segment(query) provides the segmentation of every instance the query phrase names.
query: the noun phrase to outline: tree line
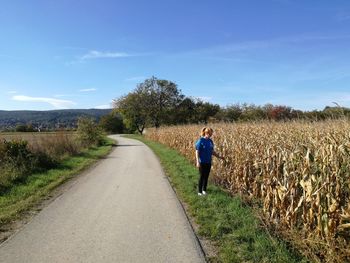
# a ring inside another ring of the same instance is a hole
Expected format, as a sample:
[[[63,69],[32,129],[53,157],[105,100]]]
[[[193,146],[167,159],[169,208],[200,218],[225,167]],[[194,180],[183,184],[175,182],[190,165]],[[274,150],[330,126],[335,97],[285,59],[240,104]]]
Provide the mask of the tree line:
[[[245,103],[228,105],[225,107],[195,98],[185,96],[174,82],[167,80],[160,79],[152,77],[137,85],[134,90],[127,94],[118,98],[113,101],[114,111],[111,115],[112,117],[119,113],[119,127],[121,118],[124,126],[127,131],[137,131],[141,134],[145,127],[159,127],[162,125],[171,125],[197,123],[220,122],[220,121],[231,122],[270,120],[277,121],[284,121],[296,119],[303,119],[316,121],[331,118],[338,118],[346,116],[350,117],[350,109],[342,107],[336,104],[334,107],[327,107],[323,110],[306,111],[296,110],[288,106],[267,104],[263,106]]]
[[[61,130],[59,129],[69,130],[73,130],[77,129],[77,124],[78,118],[83,116],[93,118],[99,121],[101,117],[106,115],[110,113],[113,109],[68,109],[64,110],[35,111],[4,111],[0,110],[0,131],[14,131],[23,132],[46,131]]]
[[[26,132],[67,129],[75,130],[77,126],[77,121],[78,117],[84,116],[92,118],[104,130],[109,133],[137,132],[142,133],[145,127],[159,127],[162,125],[171,125],[216,122],[238,122],[267,120],[278,121],[286,121],[300,119],[314,121],[341,118],[345,117],[350,118],[350,109],[341,106],[335,103],[334,107],[327,106],[323,110],[305,111],[297,110],[285,105],[277,105],[267,104],[262,106],[244,103],[240,104],[239,103],[228,105],[224,107],[217,104],[203,101],[197,98],[185,96],[174,82],[167,80],[152,77],[137,85],[135,89],[127,94],[113,100],[113,110],[68,110],[41,112],[33,112],[29,111],[17,112],[12,112],[0,111],[0,127],[2,122],[6,128],[3,130],[11,131]]]

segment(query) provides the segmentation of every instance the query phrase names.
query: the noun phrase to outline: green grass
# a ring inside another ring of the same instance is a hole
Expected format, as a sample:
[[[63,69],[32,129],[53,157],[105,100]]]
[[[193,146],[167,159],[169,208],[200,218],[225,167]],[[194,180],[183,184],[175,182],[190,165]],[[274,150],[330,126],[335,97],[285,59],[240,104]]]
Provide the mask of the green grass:
[[[197,169],[187,160],[176,151],[156,142],[150,141],[140,136],[133,135],[128,137],[140,140],[149,146],[159,158],[165,171],[168,176],[180,199],[185,203],[190,215],[199,226],[198,234],[212,241],[215,245],[218,251],[217,256],[207,259],[211,262],[306,262],[308,261],[291,250],[283,241],[269,235],[256,217],[252,208],[244,204],[239,197],[232,197],[220,188],[214,185],[209,183],[207,196],[197,196],[197,186],[199,175]]]
[[[90,166],[102,157],[109,153],[112,148],[113,140],[107,139],[106,145],[98,147],[91,148],[75,156],[68,157],[61,162],[57,168],[40,173],[38,173],[28,176],[25,181],[17,184],[4,193],[0,195],[0,226],[4,224],[8,223],[21,217],[22,212],[27,211],[36,204],[47,197],[52,190],[67,180]]]

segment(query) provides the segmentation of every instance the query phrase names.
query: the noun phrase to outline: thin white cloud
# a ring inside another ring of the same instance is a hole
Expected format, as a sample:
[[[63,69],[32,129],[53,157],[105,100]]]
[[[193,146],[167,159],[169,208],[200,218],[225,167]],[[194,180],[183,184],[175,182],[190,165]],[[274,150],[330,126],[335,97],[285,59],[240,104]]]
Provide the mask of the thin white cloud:
[[[83,92],[90,92],[98,90],[94,88],[88,88],[86,89],[81,89],[78,91]]]
[[[33,97],[21,95],[18,95],[11,98],[16,101],[32,102],[47,103],[51,105],[56,108],[69,108],[75,105],[76,103],[72,102],[74,101],[56,99],[52,98],[38,97]]]
[[[106,104],[104,105],[99,105],[92,108],[96,109],[110,109],[111,107],[111,105]]]
[[[54,98],[70,97],[80,97],[83,95],[79,94],[56,94],[52,96],[56,97]]]
[[[11,94],[16,94],[18,92],[16,91],[9,91],[6,93]]]
[[[94,50],[90,50],[88,53],[80,57],[81,60],[93,59],[110,58],[118,58],[129,57],[133,55],[123,52],[107,52]]]
[[[133,57],[150,56],[155,55],[155,53],[132,53],[134,54],[123,52],[115,52],[105,51],[91,50],[86,53],[86,54],[79,56],[77,56],[75,60],[68,62],[65,63],[66,66],[71,66],[78,65],[84,63],[89,60],[104,59],[116,59],[129,57]]]

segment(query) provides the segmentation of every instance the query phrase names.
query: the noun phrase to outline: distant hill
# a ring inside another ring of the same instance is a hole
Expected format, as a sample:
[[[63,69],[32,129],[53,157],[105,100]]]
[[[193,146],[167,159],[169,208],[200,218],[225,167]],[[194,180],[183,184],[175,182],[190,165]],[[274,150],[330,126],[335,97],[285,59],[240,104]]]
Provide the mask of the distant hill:
[[[75,128],[77,123],[77,119],[82,116],[91,117],[98,121],[101,117],[110,113],[113,109],[69,109],[65,110],[36,111],[0,111],[0,130],[8,130],[15,129],[17,125],[32,125],[34,129],[47,130],[62,128]]]

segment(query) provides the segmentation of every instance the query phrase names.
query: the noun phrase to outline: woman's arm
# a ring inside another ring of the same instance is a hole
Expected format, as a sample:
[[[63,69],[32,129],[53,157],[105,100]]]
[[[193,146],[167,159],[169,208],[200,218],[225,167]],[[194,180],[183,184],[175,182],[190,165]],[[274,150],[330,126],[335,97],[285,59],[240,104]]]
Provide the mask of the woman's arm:
[[[220,159],[224,160],[224,157],[219,155],[219,154],[215,152],[215,151],[214,149],[212,154],[216,157]]]
[[[200,166],[199,159],[199,154],[198,150],[195,151],[196,161],[196,165],[199,169]]]

